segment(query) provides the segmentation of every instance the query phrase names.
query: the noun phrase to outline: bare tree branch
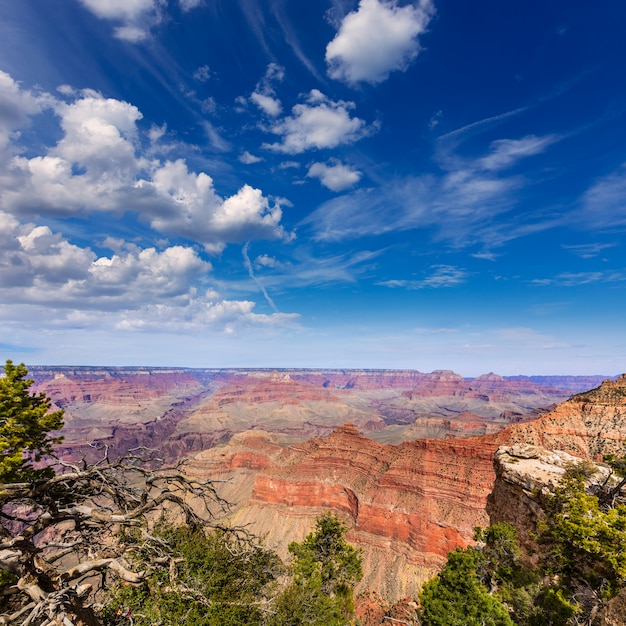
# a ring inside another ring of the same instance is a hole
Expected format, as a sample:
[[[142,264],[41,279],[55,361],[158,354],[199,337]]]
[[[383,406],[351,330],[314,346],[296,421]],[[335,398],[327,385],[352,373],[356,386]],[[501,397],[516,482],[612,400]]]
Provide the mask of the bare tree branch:
[[[111,576],[130,584],[139,584],[153,568],[176,568],[176,563],[167,552],[167,544],[149,531],[164,514],[183,520],[193,528],[220,527],[214,521],[228,509],[228,503],[217,493],[218,481],[192,479],[184,473],[184,461],[171,468],[163,468],[151,450],[139,448],[116,460],[111,460],[106,446],[96,463],[59,461],[56,475],[31,482],[0,485],[0,569],[15,577],[15,581],[0,591],[0,624],[98,626],[100,622],[88,600]],[[127,559],[140,547],[151,554],[146,570],[135,572]],[[245,529],[240,529],[239,536],[246,537]],[[193,591],[180,589],[188,595]]]

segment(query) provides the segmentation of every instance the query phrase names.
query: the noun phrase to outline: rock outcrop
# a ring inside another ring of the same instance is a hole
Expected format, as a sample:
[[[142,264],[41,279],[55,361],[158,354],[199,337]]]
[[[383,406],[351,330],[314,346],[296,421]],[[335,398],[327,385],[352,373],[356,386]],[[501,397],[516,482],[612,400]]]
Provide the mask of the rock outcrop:
[[[530,553],[537,553],[537,547],[532,537],[537,534],[537,524],[543,516],[543,505],[546,494],[550,493],[563,476],[567,468],[579,462],[580,458],[559,450],[550,450],[530,444],[516,444],[498,448],[494,456],[494,465],[496,477],[492,490],[488,497],[486,508],[491,523],[508,522],[517,528],[520,545]],[[608,474],[606,467],[598,467],[603,476]]]
[[[575,395],[549,413],[533,421],[512,426],[507,431],[509,435],[506,441],[533,444],[552,450],[561,450],[582,458],[600,460],[603,454],[624,453],[624,441],[626,437],[626,374],[614,381],[609,379],[593,390]]]

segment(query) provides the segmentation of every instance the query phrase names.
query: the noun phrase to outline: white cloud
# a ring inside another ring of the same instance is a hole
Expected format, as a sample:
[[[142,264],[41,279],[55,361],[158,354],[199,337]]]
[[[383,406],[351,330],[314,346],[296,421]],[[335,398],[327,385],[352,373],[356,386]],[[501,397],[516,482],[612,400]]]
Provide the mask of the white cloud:
[[[263,112],[272,117],[275,117],[281,114],[282,110],[282,105],[279,100],[268,95],[255,92],[250,96],[250,100],[260,108]]]
[[[71,214],[81,210],[118,210],[126,201],[131,208],[135,180],[144,164],[135,154],[136,122],[142,117],[136,107],[117,100],[105,99],[98,95],[88,94],[71,104],[57,103],[56,107],[64,134],[60,141],[44,155],[30,158],[14,157],[12,169],[13,183],[5,186],[1,207],[16,212],[36,213],[48,210],[60,214]]]
[[[154,24],[159,23],[161,19],[160,10],[165,0],[79,0],[86,8],[99,18],[123,23],[114,29],[115,37],[134,43],[144,40],[149,36],[150,27]],[[182,9],[185,1],[181,0]]]
[[[202,243],[210,250],[219,251],[227,244],[255,239],[281,239],[288,240],[294,237],[281,226],[282,211],[279,204],[270,205],[269,201],[260,190],[245,184],[235,195],[225,199],[220,198],[215,192],[212,179],[205,173],[196,174],[189,172],[183,159],[175,162],[168,162],[154,172],[152,185],[159,195],[173,200],[176,210],[165,213],[152,219],[151,223],[154,228],[166,234],[177,234]]]
[[[282,113],[282,105],[280,101],[276,96],[273,83],[282,81],[284,77],[284,68],[275,63],[270,63],[267,68],[265,76],[259,82],[256,87],[255,91],[251,94],[250,99],[262,112],[271,117],[276,117]]]
[[[546,148],[557,140],[556,136],[551,135],[540,137],[530,135],[519,139],[503,139],[494,141],[491,145],[491,152],[479,161],[478,166],[488,170],[498,170],[503,169],[512,165],[521,158],[538,154],[544,152]]]
[[[598,180],[583,196],[581,210],[574,216],[583,222],[586,227],[602,228],[620,227],[626,225],[626,165],[623,165],[619,170]]]
[[[377,283],[382,286],[386,286],[392,288],[403,288],[411,290],[415,290],[427,288],[442,288],[453,287],[462,284],[466,281],[468,274],[464,269],[448,265],[434,265],[430,268],[432,271],[430,275],[421,280],[390,280]]]
[[[417,37],[424,32],[434,13],[434,7],[431,0],[422,0],[416,5],[398,6],[396,0],[361,0],[357,11],[351,12],[343,19],[338,33],[326,48],[326,61],[328,65],[328,76],[351,84],[359,82],[379,83],[385,80],[392,71],[404,71],[416,57],[420,49]]]
[[[157,3],[155,0],[79,0],[83,5],[98,17],[102,19],[107,19],[130,20],[136,19],[146,12],[154,9]]]
[[[510,167],[523,158],[541,153],[558,139],[554,136],[535,137],[530,136],[519,139],[503,139],[491,143],[486,155],[472,158],[459,157],[454,151],[460,141],[470,133],[465,126],[464,132],[447,133],[437,148],[436,158],[442,171],[437,175],[433,174],[389,180],[385,185],[371,189],[362,188],[326,202],[305,218],[304,223],[313,224],[319,240],[332,241],[420,228],[435,228],[435,238],[463,246],[481,243],[487,248],[500,245],[507,240],[550,227],[550,220],[544,219],[521,225],[508,224],[501,217],[516,205],[516,194],[525,184],[524,176],[517,174],[504,174],[500,171]],[[395,207],[393,212],[388,211],[389,206]],[[483,255],[491,250],[483,249]]]
[[[204,65],[199,67],[194,71],[193,76],[194,79],[200,82],[204,82],[208,81],[211,77],[212,73],[208,65]]]
[[[317,162],[311,165],[306,177],[311,177],[318,178],[324,186],[333,191],[339,192],[351,188],[361,180],[362,173],[353,169],[349,166],[338,162],[332,162],[331,165]]]
[[[182,11],[187,12],[202,5],[205,0],[179,0],[179,5]]]
[[[157,0],[79,0],[83,5],[98,17],[102,19],[133,20],[138,18],[143,14],[155,8],[157,4]]]
[[[311,149],[319,149],[334,148],[342,144],[352,143],[372,132],[373,128],[368,128],[363,120],[357,117],[351,117],[350,112],[355,106],[353,102],[333,101],[315,89],[310,92],[305,103],[295,105],[292,110],[292,115],[277,122],[271,127],[271,131],[283,137],[281,143],[263,144],[265,148],[288,154],[298,154]]]
[[[183,331],[196,332],[203,330],[220,330],[227,334],[234,334],[245,328],[254,327],[285,327],[294,326],[299,318],[298,314],[274,313],[270,315],[254,313],[255,303],[251,301],[236,301],[222,300],[216,303],[209,299],[198,298],[185,307],[176,307],[165,304],[151,305],[140,310],[125,312],[115,327],[119,330],[153,332],[179,332]]]
[[[270,256],[266,254],[263,254],[256,257],[254,261],[254,266],[256,269],[265,268],[279,268],[283,266],[275,257]]]
[[[205,119],[202,123],[203,128],[211,146],[218,152],[227,152],[231,150],[231,146],[229,142],[223,138],[218,130],[212,123]]]
[[[594,258],[601,254],[604,250],[612,248],[617,245],[614,243],[607,243],[603,244],[599,243],[590,243],[588,244],[574,244],[570,245],[562,244],[561,247],[565,249],[570,250],[575,254],[585,259],[589,259]]]
[[[144,28],[133,25],[125,25],[114,28],[114,37],[133,43],[138,43],[145,40],[149,37],[149,32]]]
[[[299,163],[300,162],[288,160],[290,161],[285,161],[281,162],[278,166],[279,169],[295,169],[300,168],[301,164]]]
[[[38,113],[51,102],[51,98],[41,95],[34,94],[30,91],[21,89],[19,84],[8,74],[0,70],[0,149],[6,146],[17,129],[27,126],[30,122],[30,116]]]
[[[93,92],[83,92],[73,103],[56,102],[54,108],[59,117],[63,134],[60,140],[44,154],[31,157],[16,156],[2,178],[3,191],[0,201],[0,209],[19,215],[72,215],[92,211],[136,212],[162,233],[179,235],[204,245],[209,250],[221,251],[227,244],[259,239],[279,239],[288,240],[293,237],[280,224],[284,202],[270,200],[258,189],[245,185],[231,197],[223,198],[216,193],[212,178],[204,172],[190,172],[184,160],[163,162],[140,155],[141,139],[137,124],[143,117],[136,107],[128,103],[105,98]],[[152,144],[162,136],[166,129],[153,127],[146,133]],[[12,102],[29,101],[19,90],[14,95]],[[33,105],[33,112],[40,110]]]
[[[255,164],[264,160],[260,157],[256,156],[252,154],[248,151],[245,151],[240,155],[239,160],[240,162],[246,164]]]
[[[0,257],[0,284],[18,287],[11,295],[11,300],[19,303],[42,304],[47,303],[89,309],[97,303],[106,309],[119,309],[144,303],[183,296],[188,292],[190,280],[211,270],[211,264],[199,258],[196,251],[189,247],[173,246],[159,252],[154,248],[141,249],[131,245],[109,257],[99,257],[89,248],[82,248],[71,243],[59,233],[53,233],[49,227],[23,224],[5,213],[0,213],[4,243]]]
[[[82,248],[71,243],[60,234],[52,232],[49,227],[20,223],[10,215],[0,212],[0,301],[10,302],[14,314],[17,308],[36,321],[44,316],[52,326],[103,328],[115,328],[123,330],[189,331],[202,329],[230,333],[242,327],[292,325],[298,316],[294,314],[263,315],[254,313],[255,302],[223,299],[214,289],[205,287],[212,268],[192,247],[170,246],[160,251],[112,241],[118,250],[110,256],[98,256],[89,248]]]
[[[626,281],[626,276],[623,272],[613,271],[588,271],[590,272],[567,273],[563,273],[551,278],[533,280],[532,284],[543,286],[557,286],[574,287],[596,283],[609,283]]]

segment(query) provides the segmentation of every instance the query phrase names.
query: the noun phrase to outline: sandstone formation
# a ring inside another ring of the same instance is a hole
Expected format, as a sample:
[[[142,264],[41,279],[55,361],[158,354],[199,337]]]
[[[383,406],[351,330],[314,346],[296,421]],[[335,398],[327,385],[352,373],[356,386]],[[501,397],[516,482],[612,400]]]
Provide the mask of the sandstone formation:
[[[568,467],[578,462],[580,458],[559,450],[549,450],[532,444],[515,444],[511,446],[502,446],[495,452],[494,463],[496,477],[492,491],[488,497],[486,509],[491,523],[506,522],[513,524],[518,530],[518,538],[521,546],[529,552],[536,552],[536,546],[532,539],[537,530],[537,523],[542,517],[542,506],[546,493],[550,492],[562,477]],[[598,466],[603,478],[609,473],[606,467]]]
[[[561,450],[582,458],[601,460],[603,454],[617,453],[624,454],[624,441],[626,437],[626,374],[614,381],[609,379],[596,389],[576,395],[536,421],[511,426],[507,431],[509,435],[507,441],[533,444],[552,450]]]
[[[230,444],[200,453],[191,464],[190,471],[229,479],[228,497],[235,505],[231,519],[237,523],[248,523],[274,546],[286,545],[290,540],[301,540],[321,512],[332,509],[340,513],[351,527],[349,538],[364,549],[366,577],[361,587],[377,591],[388,601],[415,594],[423,581],[444,562],[448,550],[470,543],[475,525],[487,525],[486,501],[494,486],[493,457],[499,446],[508,445],[499,458],[508,475],[507,492],[493,492],[490,514],[511,521],[512,511],[506,511],[506,504],[513,506],[520,520],[529,527],[537,507],[525,495],[532,494],[538,485],[557,481],[566,463],[575,458],[587,458],[616,450],[626,437],[626,376],[615,381],[607,381],[597,390],[576,396],[531,422],[515,424],[495,434],[457,439],[425,439],[386,446],[363,436],[353,425],[340,426],[330,436],[282,448],[276,436],[240,433]],[[554,443],[561,451],[540,453],[540,442]],[[529,477],[534,475],[539,482],[533,483]]]
[[[345,425],[335,430],[330,436],[281,449],[274,435],[255,433],[238,434],[228,445],[201,452],[188,464],[188,471],[198,475],[220,477],[230,480],[223,494],[234,504],[232,522],[249,524],[252,531],[267,537],[272,547],[286,546],[291,540],[301,540],[319,514],[331,509],[342,515],[351,528],[349,539],[364,548],[364,568],[367,573],[361,587],[375,589],[385,597],[395,599],[415,593],[421,583],[442,565],[449,550],[470,541],[474,526],[486,523],[484,503],[492,482],[492,448],[477,446],[474,440],[416,441],[394,446],[379,444],[361,435],[353,425]]]
[[[561,451],[550,450],[527,444],[516,444],[512,446],[502,446],[496,452],[494,461],[496,478],[493,490],[488,499],[487,508],[491,523],[504,521],[512,524],[517,528],[520,545],[530,554],[539,554],[539,547],[535,542],[538,523],[543,517],[543,507],[547,496],[562,477],[566,469],[581,459]],[[600,626],[621,626],[626,623],[626,591],[622,591],[601,610],[594,623]],[[593,485],[604,484],[614,485],[619,481],[604,464],[596,464],[597,472],[587,479],[588,487],[593,491]],[[597,397],[604,401],[616,393],[621,396],[620,385],[614,387],[605,383],[602,388],[587,395],[587,399]]]

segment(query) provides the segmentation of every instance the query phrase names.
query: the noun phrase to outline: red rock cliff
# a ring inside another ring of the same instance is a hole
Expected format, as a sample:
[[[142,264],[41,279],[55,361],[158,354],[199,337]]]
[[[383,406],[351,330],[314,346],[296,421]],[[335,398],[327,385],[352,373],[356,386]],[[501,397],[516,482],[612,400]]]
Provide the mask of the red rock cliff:
[[[493,456],[499,445],[521,442],[561,449],[583,458],[615,450],[626,438],[626,376],[616,382],[608,381],[597,390],[576,396],[549,413],[529,423],[513,425],[496,434],[455,440],[427,439],[395,445],[382,445],[363,437],[354,426],[347,425],[335,430],[330,436],[281,449],[277,442],[257,448],[258,443],[242,434],[228,446],[200,453],[194,461],[193,471],[210,475],[226,475],[232,478],[231,493],[237,503],[233,519],[243,523],[252,523],[254,528],[278,546],[301,539],[321,512],[332,509],[340,513],[350,525],[349,538],[364,549],[366,575],[362,587],[377,591],[388,601],[415,594],[423,581],[444,562],[447,551],[470,542],[474,527],[488,523],[485,506],[494,483]],[[233,488],[240,481],[242,489]]]

